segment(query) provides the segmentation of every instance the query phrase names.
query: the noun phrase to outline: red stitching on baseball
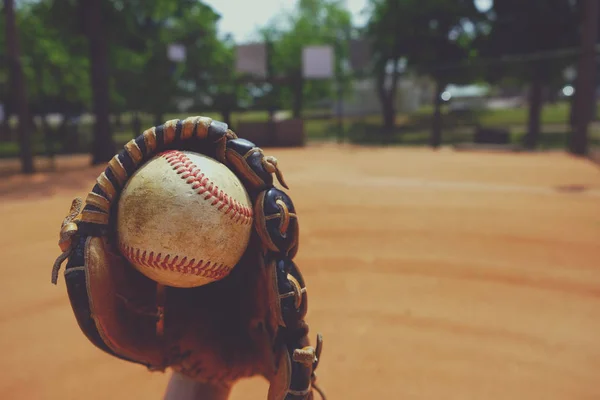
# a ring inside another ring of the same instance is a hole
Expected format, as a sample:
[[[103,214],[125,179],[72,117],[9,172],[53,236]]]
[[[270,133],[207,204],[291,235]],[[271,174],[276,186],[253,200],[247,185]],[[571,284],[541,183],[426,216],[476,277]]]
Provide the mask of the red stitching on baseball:
[[[252,223],[253,211],[252,209],[243,205],[229,196],[229,195],[215,185],[186,155],[179,151],[175,150],[171,150],[161,154],[186,183],[191,185],[192,189],[198,194],[203,196],[205,200],[211,199],[211,205],[216,206],[218,210],[222,210],[226,207],[224,214],[229,215],[231,219],[242,224],[248,224]]]
[[[160,252],[156,254],[152,251],[143,251],[138,248],[133,248],[130,246],[121,245],[121,250],[129,261],[138,265],[155,269],[159,269],[205,277],[217,280],[221,279],[228,275],[232,268],[223,264],[213,264],[209,261],[205,263],[201,260],[190,259],[189,262],[187,256],[180,259],[178,255],[171,259],[172,255],[167,254],[164,258]]]

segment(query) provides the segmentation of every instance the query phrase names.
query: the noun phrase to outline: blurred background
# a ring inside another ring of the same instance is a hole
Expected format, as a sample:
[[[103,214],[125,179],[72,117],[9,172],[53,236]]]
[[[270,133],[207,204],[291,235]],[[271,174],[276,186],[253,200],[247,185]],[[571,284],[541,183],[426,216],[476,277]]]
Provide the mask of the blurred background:
[[[598,6],[594,0],[317,0],[240,2],[232,0],[3,0],[0,38],[0,158],[20,158],[20,169],[27,174],[35,169],[34,156],[51,161],[58,154],[91,153],[93,163],[106,162],[126,142],[150,127],[170,119],[190,115],[206,115],[228,122],[232,129],[263,146],[301,146],[311,142],[340,141],[362,144],[389,144],[409,146],[457,146],[489,145],[529,150],[558,149],[584,155],[600,143],[597,104]]]

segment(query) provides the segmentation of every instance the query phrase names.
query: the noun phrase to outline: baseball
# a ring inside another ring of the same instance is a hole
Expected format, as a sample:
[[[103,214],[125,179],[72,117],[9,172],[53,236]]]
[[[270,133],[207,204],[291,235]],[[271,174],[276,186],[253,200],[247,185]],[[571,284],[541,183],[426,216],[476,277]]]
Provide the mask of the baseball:
[[[242,183],[230,169],[215,159],[194,152],[173,150],[157,155],[140,167],[130,178],[123,189],[118,203],[117,220],[117,234],[120,251],[135,268],[149,278],[164,285],[185,288],[201,286],[226,277],[242,256],[249,242],[253,220],[253,214],[251,201]]]

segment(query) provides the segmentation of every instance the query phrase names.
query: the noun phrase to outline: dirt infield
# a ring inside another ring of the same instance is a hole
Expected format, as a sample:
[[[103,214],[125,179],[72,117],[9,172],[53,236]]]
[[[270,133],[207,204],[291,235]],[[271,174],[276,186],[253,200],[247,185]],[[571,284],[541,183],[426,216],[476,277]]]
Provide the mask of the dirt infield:
[[[560,154],[483,154],[401,149],[369,149],[326,145],[303,150],[270,148],[268,152],[278,157],[298,210],[301,229],[300,251],[297,260],[308,283],[311,339],[321,331],[326,342],[318,375],[329,399],[528,399],[599,399],[600,357],[600,171],[593,163]],[[0,327],[0,399],[161,399],[169,376],[112,358],[93,347],[79,330],[68,302],[62,274],[57,287],[50,284],[50,269],[58,253],[58,229],[74,196],[84,196],[102,168],[87,168],[82,157],[57,162],[64,174],[40,174],[30,177],[0,177],[0,245],[2,260]],[[242,382],[235,388],[233,399],[266,399],[267,384],[258,378]]]

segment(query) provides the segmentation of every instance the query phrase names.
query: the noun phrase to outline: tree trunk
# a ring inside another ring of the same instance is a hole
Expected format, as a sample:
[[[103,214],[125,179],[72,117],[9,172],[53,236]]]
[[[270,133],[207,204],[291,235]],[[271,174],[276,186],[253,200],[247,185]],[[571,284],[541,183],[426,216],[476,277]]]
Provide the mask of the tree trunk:
[[[50,125],[48,119],[49,110],[47,106],[48,102],[43,90],[44,86],[44,78],[42,65],[36,64],[33,68],[35,72],[35,83],[39,89],[38,97],[39,101],[38,113],[40,114],[41,122],[41,129],[45,144],[46,150],[46,154],[50,160],[52,169],[55,170],[55,150],[54,152],[55,140],[54,131]]]
[[[5,113],[4,118],[0,125],[0,141],[11,141],[12,139],[12,135],[11,128],[9,123],[10,115],[7,113]]]
[[[393,132],[395,125],[395,117],[396,115],[394,101],[393,97],[388,94],[380,94],[380,99],[382,107],[383,118],[384,126],[384,130],[389,133]]]
[[[386,86],[387,76],[385,65],[380,66],[377,77],[377,90],[382,109],[382,114],[384,125],[384,131],[389,138],[394,130],[396,113],[395,104],[395,100],[398,76],[396,71],[397,61],[395,59],[394,64],[395,68],[392,72],[391,83]]]
[[[56,129],[56,136],[60,144],[61,149],[63,153],[71,153],[75,152],[78,148],[79,143],[76,136],[71,135],[70,132],[68,122],[70,116],[66,112],[61,115],[62,119],[60,125]]]
[[[302,114],[303,104],[303,95],[304,79],[300,75],[294,80],[293,89],[293,118],[301,118]]]
[[[48,121],[48,114],[44,111],[42,111],[41,116],[41,123],[42,131],[44,138],[46,146],[46,153],[49,158],[54,159],[54,132]]]
[[[20,149],[21,169],[23,173],[30,174],[35,172],[34,168],[31,135],[32,130],[31,121],[26,95],[25,81],[20,59],[20,46],[16,24],[13,0],[4,0],[4,4],[6,19],[6,35],[7,57],[10,70],[10,80],[12,84],[12,93],[15,98],[15,104],[17,109],[18,121],[18,133]]]
[[[430,140],[430,145],[434,148],[438,148],[441,144],[442,140],[442,115],[441,111],[442,101],[441,95],[446,85],[440,79],[436,79],[435,95],[434,104],[434,110],[432,122],[432,128]]]
[[[570,106],[569,125],[572,131],[575,129],[577,118],[577,94],[578,96],[577,90],[569,99]],[[576,80],[575,87],[579,86],[578,85],[577,82]]]
[[[538,74],[534,74],[531,84],[529,98],[529,105],[528,128],[525,138],[524,144],[527,149],[532,150],[536,148],[538,142],[540,131],[541,112],[543,105],[543,90],[544,86],[542,77]]]
[[[577,79],[575,106],[577,111],[575,115],[575,127],[570,137],[569,149],[573,154],[580,155],[585,155],[588,151],[588,127],[595,112],[596,67],[596,56],[595,47],[597,35],[599,5],[597,0],[587,0],[584,5],[585,8],[582,32],[582,51],[579,60]]]
[[[86,1],[80,0],[80,5],[83,9],[84,21],[86,28],[89,45],[91,68],[91,77],[93,112],[95,116],[94,133],[92,152],[92,164],[98,164],[107,162],[115,155],[115,145],[110,127],[109,110],[110,101],[109,90],[108,44],[106,39],[102,8],[102,0],[90,0]]]
[[[51,170],[56,170],[55,151],[55,131],[50,125],[48,121],[48,116],[46,112],[43,112],[41,116],[42,127],[42,131],[45,139],[46,145],[46,153],[49,158],[50,162]]]
[[[155,112],[154,115],[154,126],[159,126],[163,124],[164,124],[163,116],[162,112]]]
[[[131,124],[133,131],[133,136],[134,138],[142,134],[142,129],[140,117],[138,112],[135,112],[132,119]]]
[[[223,122],[226,124],[231,128],[231,109],[229,108],[225,108],[221,110],[221,114],[223,119],[222,123]]]

